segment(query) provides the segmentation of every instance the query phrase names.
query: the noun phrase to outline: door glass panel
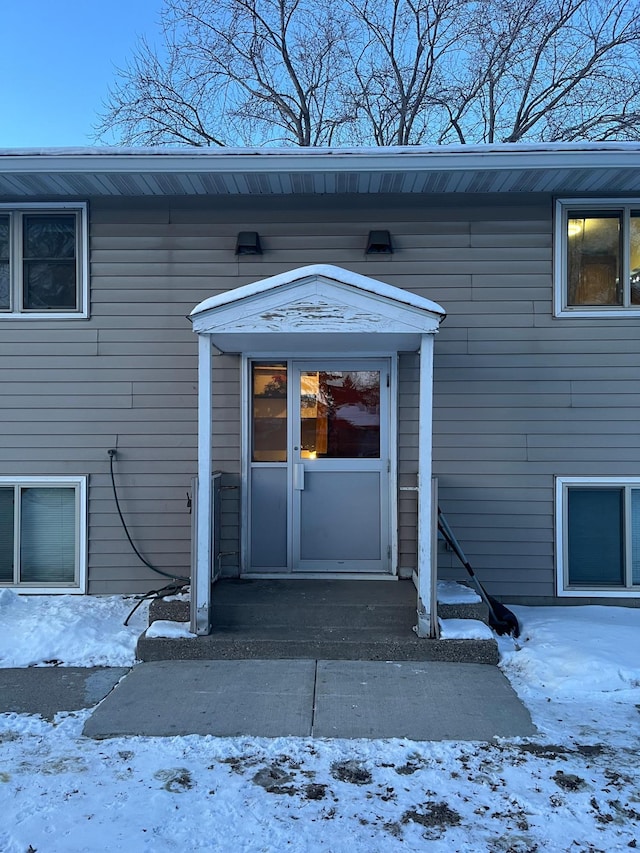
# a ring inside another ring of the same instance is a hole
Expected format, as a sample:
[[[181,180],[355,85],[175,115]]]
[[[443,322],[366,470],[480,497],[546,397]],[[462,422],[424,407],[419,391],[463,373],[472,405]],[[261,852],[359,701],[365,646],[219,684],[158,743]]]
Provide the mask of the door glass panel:
[[[368,458],[380,458],[380,372],[365,370],[334,370],[330,371],[302,371],[300,381],[300,415],[301,459]]]
[[[279,363],[253,363],[252,368],[252,462],[287,462],[287,365]]]
[[[569,584],[576,586],[624,586],[624,553],[623,490],[616,488],[583,488],[575,487],[568,490],[568,538]]]

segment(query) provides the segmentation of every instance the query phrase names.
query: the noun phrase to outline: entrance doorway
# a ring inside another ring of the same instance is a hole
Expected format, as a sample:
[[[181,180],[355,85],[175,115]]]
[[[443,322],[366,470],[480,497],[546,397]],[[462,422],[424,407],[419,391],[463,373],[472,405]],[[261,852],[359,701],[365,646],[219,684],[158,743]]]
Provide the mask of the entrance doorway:
[[[255,574],[368,573],[390,573],[391,567],[389,482],[390,478],[390,363],[388,359],[332,359],[250,361],[247,572]]]

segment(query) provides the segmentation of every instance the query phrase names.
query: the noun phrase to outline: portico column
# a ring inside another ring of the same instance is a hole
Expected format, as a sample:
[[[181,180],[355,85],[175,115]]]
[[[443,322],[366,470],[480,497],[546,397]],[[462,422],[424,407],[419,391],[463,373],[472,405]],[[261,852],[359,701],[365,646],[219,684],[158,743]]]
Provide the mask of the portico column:
[[[193,565],[195,576],[191,578],[191,630],[199,635],[209,634],[211,630],[211,618],[210,614],[212,549],[213,536],[212,487],[212,390],[211,386],[212,372],[212,346],[210,334],[200,333],[198,351],[198,485],[196,507],[197,534],[195,540],[196,553]]]
[[[433,637],[437,632],[435,606],[436,581],[433,554],[433,545],[432,468],[433,390],[433,366],[434,334],[422,334],[421,338],[420,355],[419,391],[418,476],[418,573],[417,634],[421,637]]]

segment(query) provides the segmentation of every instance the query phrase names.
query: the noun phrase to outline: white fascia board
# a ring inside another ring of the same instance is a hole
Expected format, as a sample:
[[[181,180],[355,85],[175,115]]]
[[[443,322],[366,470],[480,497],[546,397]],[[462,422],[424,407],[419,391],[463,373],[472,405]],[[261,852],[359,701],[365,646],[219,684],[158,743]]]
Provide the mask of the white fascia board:
[[[481,170],[486,171],[515,169],[569,169],[638,167],[640,147],[637,143],[506,144],[499,145],[378,147],[353,149],[315,148],[206,149],[193,147],[145,149],[102,148],[70,149],[0,149],[0,171],[6,173],[172,173],[209,172],[213,173],[316,172],[388,172]]]
[[[437,315],[442,319],[447,315],[445,309],[435,302],[375,279],[333,265],[317,264],[298,268],[209,297],[197,305],[190,313],[191,317],[246,299],[265,294],[290,284],[316,279],[325,279],[338,285],[346,285],[357,289],[369,295],[378,297]]]

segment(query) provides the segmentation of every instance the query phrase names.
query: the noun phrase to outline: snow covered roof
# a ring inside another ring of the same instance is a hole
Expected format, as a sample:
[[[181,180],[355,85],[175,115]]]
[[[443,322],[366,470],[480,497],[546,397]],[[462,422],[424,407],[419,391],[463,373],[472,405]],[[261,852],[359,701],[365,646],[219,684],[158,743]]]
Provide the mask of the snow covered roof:
[[[211,336],[214,345],[222,352],[259,352],[263,354],[281,352],[283,347],[299,353],[336,352],[380,353],[416,351],[421,345],[423,335],[435,333],[445,315],[444,309],[435,302],[369,277],[332,265],[308,265],[215,295],[198,304],[191,313],[194,331]]]
[[[368,295],[377,296],[444,317],[447,311],[438,304],[417,294],[397,288],[379,280],[330,264],[315,264],[294,269],[217,294],[202,301],[191,312],[192,317],[223,306],[253,297],[267,294],[288,285],[310,279],[322,278],[354,288]]]
[[[559,143],[370,148],[264,148],[252,149],[183,147],[167,148],[66,148],[0,149],[0,198],[73,196],[254,195],[364,193],[434,193],[537,192],[583,194],[596,193],[640,193],[640,145],[636,143]]]

